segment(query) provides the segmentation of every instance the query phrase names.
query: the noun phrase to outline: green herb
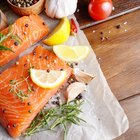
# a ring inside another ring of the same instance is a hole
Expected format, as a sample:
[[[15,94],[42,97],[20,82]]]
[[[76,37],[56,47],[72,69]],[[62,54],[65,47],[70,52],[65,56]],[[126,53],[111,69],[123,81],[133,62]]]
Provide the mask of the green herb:
[[[17,43],[21,43],[21,40],[18,35],[14,35],[12,34],[13,32],[13,28],[11,24],[8,28],[8,32],[5,36],[4,34],[0,32],[0,50],[7,50],[13,52],[15,52],[13,50],[1,44],[5,41],[6,41],[6,38],[7,40],[10,36],[12,40],[13,38],[13,40],[19,42]]]
[[[10,88],[9,92],[15,93],[18,98],[22,101],[23,101],[28,98],[28,94],[26,94],[32,92],[32,89],[28,82],[28,80],[29,76],[26,78],[22,77],[21,76],[22,80],[10,80]],[[22,82],[26,82],[27,86],[27,92],[25,93],[26,92],[21,89],[20,88],[21,83],[24,83]]]
[[[5,46],[1,45],[0,46],[0,50],[10,50],[8,51],[15,52],[13,50]]]
[[[64,130],[64,139],[66,139],[67,133],[67,126],[70,124],[74,124],[78,125],[82,122],[81,121],[85,122],[84,120],[78,117],[81,111],[82,112],[80,108],[83,102],[82,100],[74,100],[72,101],[64,104],[54,108],[52,108],[48,110],[42,109],[32,122],[28,129],[26,130],[25,135],[28,136],[29,136],[35,133],[46,130],[53,130],[58,126],[62,126]]]

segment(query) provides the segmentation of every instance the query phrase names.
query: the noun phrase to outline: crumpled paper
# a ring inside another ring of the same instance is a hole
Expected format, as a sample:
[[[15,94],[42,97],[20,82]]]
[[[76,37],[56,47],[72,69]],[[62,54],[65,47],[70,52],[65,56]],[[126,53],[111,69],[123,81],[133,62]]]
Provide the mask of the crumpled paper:
[[[83,94],[85,101],[85,102],[82,107],[82,111],[84,112],[79,115],[88,123],[83,123],[80,125],[74,125],[70,126],[67,137],[67,140],[110,140],[119,136],[127,130],[129,126],[129,123],[127,117],[124,112],[117,100],[114,96],[110,89],[106,80],[104,76],[94,53],[86,37],[83,32],[80,29],[76,37],[72,36],[69,39],[65,44],[70,45],[88,45],[90,49],[90,53],[88,57],[83,61],[79,63],[78,67],[94,75],[95,77],[93,81],[88,85],[87,92]],[[58,128],[55,132],[49,131],[42,132],[34,134],[33,136],[27,137],[22,137],[15,139],[18,140],[62,140],[63,138],[63,133],[62,128]],[[45,19],[45,20],[51,30],[55,27],[58,22],[49,18],[48,19],[44,13],[40,15]],[[13,140],[7,133],[5,129],[2,127],[0,127],[0,140]],[[9,20],[14,20],[18,17],[10,11],[6,11],[7,16],[9,16]],[[20,55],[20,57],[26,54],[27,53],[31,52],[36,45],[35,45],[30,48]],[[48,48],[47,46],[43,45],[44,47]]]

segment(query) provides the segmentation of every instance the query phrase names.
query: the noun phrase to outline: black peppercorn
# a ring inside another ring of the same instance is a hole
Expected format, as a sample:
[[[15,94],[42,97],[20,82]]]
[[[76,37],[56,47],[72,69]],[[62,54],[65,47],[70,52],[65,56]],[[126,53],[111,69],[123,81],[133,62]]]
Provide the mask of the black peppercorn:
[[[121,25],[117,25],[116,28],[119,29],[121,28]]]
[[[30,110],[27,111],[30,113],[32,113],[32,111]]]
[[[28,27],[30,25],[26,24],[25,23],[25,27]]]
[[[82,99],[83,98],[81,94],[80,94],[75,98],[78,100]]]
[[[19,43],[18,42],[14,42],[14,45],[17,46],[18,46]]]
[[[36,52],[34,50],[33,55],[36,55]]]
[[[14,129],[17,125],[15,124],[13,124]]]

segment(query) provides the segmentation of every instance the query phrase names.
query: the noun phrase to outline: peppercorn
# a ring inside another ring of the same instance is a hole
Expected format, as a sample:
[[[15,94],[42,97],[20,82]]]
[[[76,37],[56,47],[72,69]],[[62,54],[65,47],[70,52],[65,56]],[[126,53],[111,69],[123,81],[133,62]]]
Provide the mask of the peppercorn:
[[[37,3],[39,0],[10,0],[10,2],[16,6],[21,7],[29,7]]]
[[[15,124],[13,124],[14,129],[17,125]]]
[[[25,27],[28,27],[30,25],[26,24],[25,23]]]
[[[19,43],[18,42],[14,42],[14,45],[17,46],[18,46]]]
[[[78,100],[82,99],[83,98],[82,94],[80,94],[75,98]]]

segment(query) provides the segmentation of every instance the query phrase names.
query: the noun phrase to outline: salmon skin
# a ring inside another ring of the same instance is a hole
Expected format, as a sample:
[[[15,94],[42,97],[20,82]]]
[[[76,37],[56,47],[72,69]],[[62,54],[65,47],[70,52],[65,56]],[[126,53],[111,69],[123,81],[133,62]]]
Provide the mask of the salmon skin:
[[[11,27],[12,29],[12,35],[15,35],[19,37],[21,41],[20,40],[20,44],[17,42],[16,42],[10,37],[3,42],[2,45],[3,45],[10,48],[14,51],[14,53],[9,51],[0,51],[0,66],[2,66],[9,62],[11,60],[18,56],[18,55],[30,46],[37,42],[41,39],[48,34],[48,29],[47,25],[45,25],[44,21],[37,15],[31,14],[33,15],[27,16],[22,17],[15,21]],[[8,34],[8,28],[7,28],[2,31],[0,32],[5,35]]]
[[[52,96],[54,96],[57,92],[62,86],[63,85],[65,85],[72,72],[72,69],[63,61],[59,59],[56,55],[40,46],[38,46],[32,53],[25,56],[20,59],[19,60],[16,64],[2,73],[0,75],[0,122],[2,126],[4,126],[12,137],[15,138],[19,137],[22,133],[24,133],[27,128],[31,123],[34,118],[37,114],[44,106]],[[44,89],[34,84],[30,78],[29,73],[29,69],[32,68],[44,70],[65,70],[67,74],[65,79],[61,84],[56,87],[52,89]]]

